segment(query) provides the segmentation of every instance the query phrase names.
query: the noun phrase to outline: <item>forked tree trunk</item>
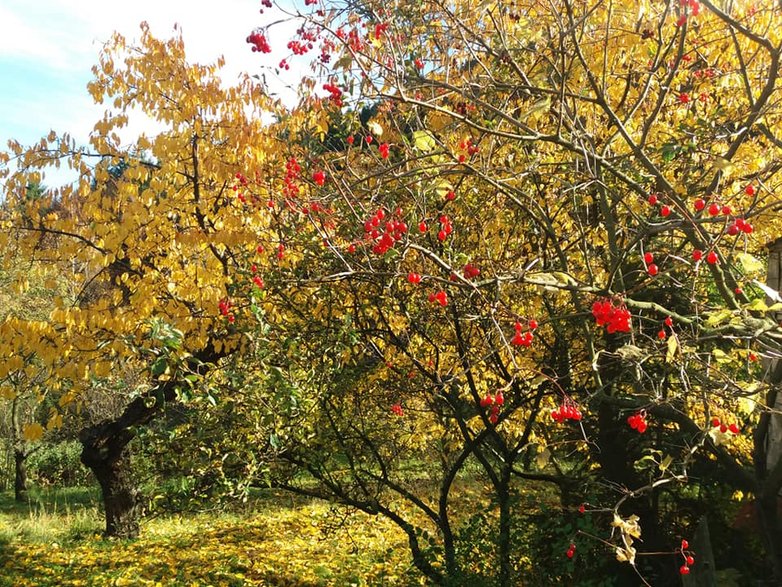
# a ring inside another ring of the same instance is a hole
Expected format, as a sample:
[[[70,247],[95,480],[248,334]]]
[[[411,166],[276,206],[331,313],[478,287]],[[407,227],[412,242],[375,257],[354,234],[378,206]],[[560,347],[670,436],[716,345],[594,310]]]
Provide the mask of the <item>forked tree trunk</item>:
[[[27,498],[27,477],[26,464],[27,454],[24,450],[16,449],[14,450],[15,472],[14,493],[16,502],[24,502]]]

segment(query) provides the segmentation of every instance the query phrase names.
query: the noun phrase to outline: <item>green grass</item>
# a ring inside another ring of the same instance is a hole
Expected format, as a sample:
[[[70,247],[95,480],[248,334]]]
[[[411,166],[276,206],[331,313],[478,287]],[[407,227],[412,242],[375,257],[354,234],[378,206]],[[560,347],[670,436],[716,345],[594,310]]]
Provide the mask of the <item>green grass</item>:
[[[154,517],[142,524],[142,537],[135,541],[105,540],[100,534],[103,524],[96,492],[92,490],[60,490],[32,494],[30,504],[16,504],[12,495],[0,494],[0,587],[30,587],[127,585],[138,586],[216,586],[269,585],[313,587],[332,585],[402,585],[419,584],[418,574],[411,569],[405,537],[396,527],[382,518],[354,515],[346,518],[326,504],[271,491],[260,491],[250,503],[238,511]]]

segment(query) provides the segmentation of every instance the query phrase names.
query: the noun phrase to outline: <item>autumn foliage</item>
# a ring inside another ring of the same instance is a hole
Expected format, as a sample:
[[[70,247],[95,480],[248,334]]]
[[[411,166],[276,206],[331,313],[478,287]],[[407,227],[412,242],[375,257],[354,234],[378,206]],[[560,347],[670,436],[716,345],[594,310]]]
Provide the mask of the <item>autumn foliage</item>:
[[[290,63],[315,57],[315,75],[303,80],[301,104],[290,110],[271,102],[249,78],[233,89],[220,85],[216,67],[187,65],[180,41],[160,42],[145,32],[138,48],[116,37],[102,55],[91,90],[96,99],[113,101],[113,112],[97,124],[89,152],[56,135],[29,149],[11,145],[21,170],[7,177],[3,244],[38,262],[80,263],[82,293],[41,322],[21,321],[15,332],[39,332],[32,350],[64,386],[61,406],[77,402],[88,381],[109,378],[116,363],[129,360],[147,381],[116,422],[128,428],[150,422],[163,404],[206,394],[205,378],[228,388],[253,426],[231,437],[269,465],[248,479],[385,517],[406,535],[414,567],[433,584],[510,584],[541,579],[520,562],[533,546],[517,537],[533,515],[517,506],[524,491],[545,486],[558,495],[560,524],[544,528],[558,541],[545,577],[565,584],[584,570],[626,582],[669,585],[698,570],[699,550],[723,547],[693,539],[703,519],[726,528],[730,522],[710,498],[750,495],[759,519],[754,536],[765,554],[751,563],[782,578],[782,541],[776,501],[782,485],[776,364],[780,351],[779,294],[766,284],[765,246],[778,239],[780,110],[775,98],[782,45],[779,9],[770,6],[722,8],[707,1],[658,4],[631,2],[404,3],[393,8],[370,0],[357,5],[309,3],[289,16],[301,24],[284,55],[267,55],[275,28],[253,30],[248,39],[263,68],[288,70]],[[42,199],[27,200],[25,189],[41,167],[63,159],[80,171],[80,184]],[[112,135],[135,106],[159,121],[166,129],[127,148]],[[85,443],[112,442],[115,425],[83,436]],[[18,356],[24,338],[9,334],[3,356]],[[6,358],[1,375],[22,367]],[[130,438],[120,435],[116,463]]]

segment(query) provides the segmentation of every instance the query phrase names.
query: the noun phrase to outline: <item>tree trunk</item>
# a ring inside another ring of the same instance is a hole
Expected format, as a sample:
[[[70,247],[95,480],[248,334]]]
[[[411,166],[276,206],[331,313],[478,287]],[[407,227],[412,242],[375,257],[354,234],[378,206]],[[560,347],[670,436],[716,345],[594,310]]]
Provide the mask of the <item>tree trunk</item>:
[[[18,502],[25,502],[27,498],[27,479],[26,462],[27,454],[24,450],[16,449],[14,450],[15,472],[15,481],[14,486],[15,500]]]
[[[93,472],[101,487],[106,521],[105,536],[127,539],[137,538],[139,534],[139,518],[138,495],[134,482],[126,443],[114,442],[112,448],[101,448],[100,444],[91,441],[86,433],[82,437],[82,448],[81,461]]]
[[[498,559],[499,557],[499,583],[500,587],[511,587],[513,584],[511,553],[511,521],[511,497],[509,489],[510,481],[510,468],[508,467],[502,473],[499,487],[497,487],[497,497],[499,508]]]
[[[105,536],[124,538],[136,538],[139,533],[139,515],[138,493],[134,483],[128,446],[139,427],[146,425],[160,414],[167,403],[176,401],[178,380],[170,379],[165,381],[159,381],[145,396],[136,398],[127,405],[118,417],[98,423],[82,430],[79,435],[82,446],[81,460],[95,475],[101,487],[106,519]],[[211,344],[191,359],[190,372],[202,375],[208,371],[211,365],[225,355],[216,352]]]
[[[767,495],[761,495],[756,498],[756,505],[760,529],[761,537],[765,547],[775,580],[778,584],[782,584],[782,532],[780,528],[779,517],[779,499],[776,491]]]

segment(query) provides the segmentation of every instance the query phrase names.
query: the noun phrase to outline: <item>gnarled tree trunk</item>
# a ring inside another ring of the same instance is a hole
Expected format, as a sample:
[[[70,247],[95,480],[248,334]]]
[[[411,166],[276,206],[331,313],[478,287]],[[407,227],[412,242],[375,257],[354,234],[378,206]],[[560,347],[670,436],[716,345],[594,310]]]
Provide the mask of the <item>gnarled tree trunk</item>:
[[[94,474],[100,484],[104,506],[106,522],[105,536],[131,539],[139,536],[139,521],[138,492],[134,482],[128,446],[132,436],[127,430],[115,437],[101,436],[100,431],[107,426],[104,424],[84,430],[80,436],[82,443],[81,460]]]

